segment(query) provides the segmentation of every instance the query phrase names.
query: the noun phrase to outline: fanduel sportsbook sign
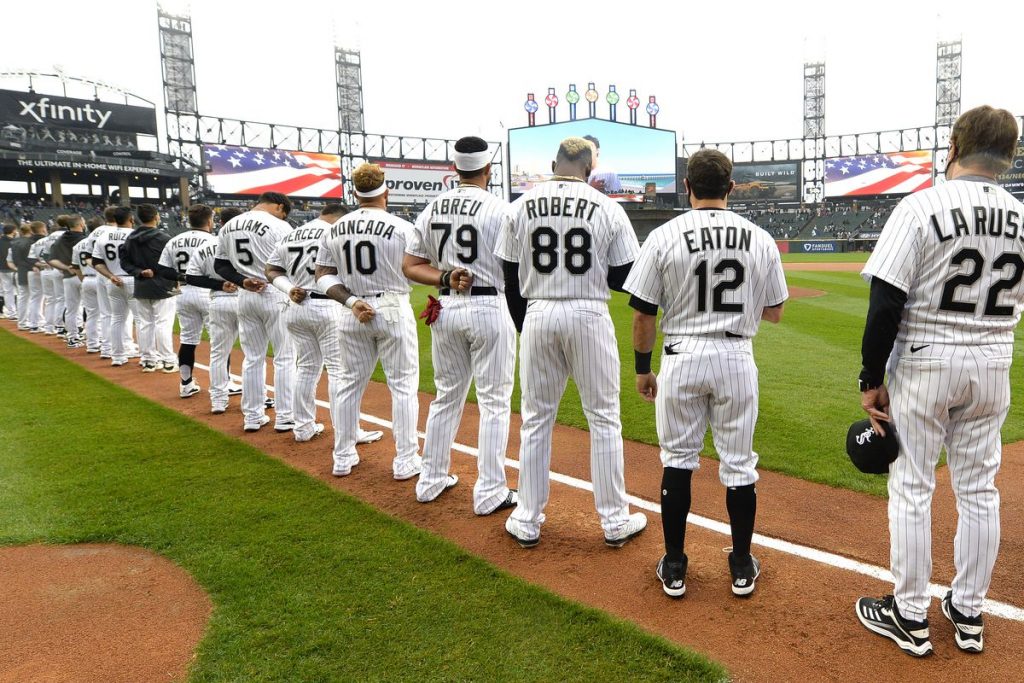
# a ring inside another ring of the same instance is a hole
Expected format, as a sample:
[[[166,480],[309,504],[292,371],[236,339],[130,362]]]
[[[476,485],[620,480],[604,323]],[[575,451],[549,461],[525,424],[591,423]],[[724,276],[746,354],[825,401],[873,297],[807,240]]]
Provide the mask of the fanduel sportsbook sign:
[[[51,125],[98,131],[110,131],[156,135],[157,131],[155,109],[150,108],[79,99],[5,90],[0,90],[0,120],[3,124],[26,125]]]

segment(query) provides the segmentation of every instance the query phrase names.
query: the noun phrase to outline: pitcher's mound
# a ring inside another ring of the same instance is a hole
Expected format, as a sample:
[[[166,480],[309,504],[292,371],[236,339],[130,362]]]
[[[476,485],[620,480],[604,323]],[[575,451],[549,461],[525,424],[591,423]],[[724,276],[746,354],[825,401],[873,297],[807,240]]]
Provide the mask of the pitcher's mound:
[[[108,545],[79,545],[75,546],[31,546],[0,548],[0,660],[0,681],[183,681],[212,609],[208,597],[188,573],[166,559],[140,548]]]

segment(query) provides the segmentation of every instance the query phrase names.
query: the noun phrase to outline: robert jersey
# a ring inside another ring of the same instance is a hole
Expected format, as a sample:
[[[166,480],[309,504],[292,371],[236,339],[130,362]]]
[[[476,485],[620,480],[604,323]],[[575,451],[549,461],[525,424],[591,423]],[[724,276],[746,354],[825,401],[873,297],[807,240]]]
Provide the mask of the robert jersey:
[[[127,272],[121,267],[119,252],[119,247],[125,242],[133,229],[127,227],[107,226],[101,226],[96,232],[91,251],[92,258],[103,262],[109,271],[114,275],[122,278],[127,276]]]
[[[877,277],[909,294],[896,341],[920,344],[938,343],[972,345],[979,344],[1012,343],[1024,302],[1024,205],[1003,189],[992,182],[958,179],[909,195],[897,205],[883,229],[878,243],[861,274],[867,279]]]
[[[250,211],[239,215],[227,222],[221,229],[217,238],[218,242],[217,258],[228,260],[239,273],[248,278],[265,279],[265,266],[279,244],[292,230],[291,224],[263,211]]]
[[[267,263],[284,269],[288,277],[294,285],[308,291],[315,290],[315,268],[320,241],[330,227],[329,223],[320,219],[315,219],[291,232],[279,245]]]
[[[502,260],[518,263],[521,293],[527,299],[582,299],[609,300],[610,294],[607,282],[608,268],[634,262],[639,250],[637,239],[623,208],[582,181],[556,180],[538,184],[513,203],[511,220],[502,231],[494,252]]]
[[[690,210],[654,230],[646,240],[625,284],[624,288],[638,298],[662,308],[664,314],[660,325],[665,335],[701,335],[727,332],[742,337],[754,337],[759,326],[763,309],[781,304],[789,297],[779,251],[773,238],[761,228],[731,211],[722,209]]]
[[[178,273],[183,275],[187,272],[189,264],[195,253],[204,248],[217,243],[217,238],[204,230],[189,230],[173,237],[166,243],[159,259],[159,264],[166,267],[175,269]]]
[[[403,274],[401,268],[407,244],[414,229],[412,224],[381,209],[361,208],[344,216],[332,225],[320,239],[315,265],[336,268],[340,278],[347,288],[357,296],[376,295],[384,292],[407,293],[411,291],[410,283]]]
[[[474,275],[473,287],[493,287],[500,291],[504,291],[504,280],[500,262],[494,255],[494,249],[503,226],[511,220],[509,205],[489,192],[472,185],[464,185],[445,192],[429,203],[417,219],[412,237],[406,250],[411,255],[426,259],[443,271],[464,267]]]

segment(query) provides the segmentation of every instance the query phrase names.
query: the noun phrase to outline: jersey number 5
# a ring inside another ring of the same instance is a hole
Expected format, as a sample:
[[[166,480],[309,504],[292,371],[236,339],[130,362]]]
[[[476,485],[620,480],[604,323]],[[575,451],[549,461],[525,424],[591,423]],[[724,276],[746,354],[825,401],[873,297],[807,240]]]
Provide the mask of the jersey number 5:
[[[249,266],[254,264],[254,256],[249,247],[250,243],[250,238],[239,238],[235,240],[235,251],[237,255],[238,262],[240,265]]]
[[[721,275],[727,271],[732,271],[732,279],[722,279],[713,287],[712,292],[711,311],[718,313],[743,313],[743,302],[729,303],[723,301],[725,294],[740,287],[744,283],[745,271],[743,264],[736,259],[724,259],[716,264],[713,270],[715,275]],[[708,294],[708,261],[701,261],[695,269],[698,287],[697,294],[697,312],[707,312]]]
[[[954,275],[944,283],[939,309],[944,311],[975,314],[978,306],[978,301],[964,301],[955,299],[958,287],[970,287],[981,278],[985,262],[981,252],[971,248],[965,248],[953,255],[951,262],[951,266],[960,266],[966,262],[971,262],[973,267],[970,273]],[[1004,277],[992,285],[986,298],[984,315],[989,316],[1010,317],[1014,312],[1014,305],[999,305],[999,296],[1003,291],[1012,289],[1018,285],[1024,277],[1024,260],[1017,253],[1007,252],[997,257],[993,263],[993,270],[1003,272],[1007,267],[1012,266],[1012,271],[1008,277]]]

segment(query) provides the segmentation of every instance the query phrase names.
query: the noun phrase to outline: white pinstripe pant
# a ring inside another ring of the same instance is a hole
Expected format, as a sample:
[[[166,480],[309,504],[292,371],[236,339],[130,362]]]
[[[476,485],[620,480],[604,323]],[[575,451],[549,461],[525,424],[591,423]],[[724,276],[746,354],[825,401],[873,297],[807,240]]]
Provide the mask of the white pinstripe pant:
[[[108,280],[104,277],[98,275],[95,277],[96,283],[97,305],[99,313],[99,331],[101,355],[112,355],[111,315],[111,308],[108,290]]]
[[[87,275],[81,282],[81,299],[85,315],[85,333],[88,350],[100,349],[102,345],[101,323],[99,309],[99,292],[101,288],[96,275]]]
[[[295,422],[294,435],[298,438],[308,438],[313,435],[316,421],[316,390],[325,364],[328,372],[329,393],[333,395],[334,389],[342,374],[341,328],[343,315],[353,316],[342,305],[332,300],[318,299],[307,299],[302,304],[289,306],[285,314],[285,321],[295,349],[296,363],[295,388],[293,402],[293,411]],[[332,405],[332,423],[335,418]]]
[[[210,299],[210,290],[190,285],[181,286],[181,294],[175,298],[175,306],[180,328],[179,337],[179,344],[197,346],[201,343],[203,327],[208,326]]]
[[[175,311],[175,303],[173,298],[154,299],[138,298],[135,300],[137,333],[142,360],[157,363],[177,363],[177,358],[173,348],[173,327]]]
[[[239,335],[238,316],[238,294],[215,293],[210,297],[209,314],[210,359],[210,383],[209,392],[212,409],[223,409],[227,407],[230,378],[228,368],[228,361],[235,342]]]
[[[82,281],[80,281],[76,275],[71,277],[63,278],[60,284],[63,289],[65,305],[65,325],[69,336],[74,336],[78,334],[81,316]]]
[[[438,496],[446,485],[451,461],[451,449],[460,421],[471,381],[475,381],[479,409],[478,476],[474,489],[474,509],[477,514],[489,514],[508,497],[508,490],[504,463],[507,447],[515,366],[515,331],[504,296],[449,295],[440,298],[443,308],[437,321],[431,326],[432,362],[437,395],[430,405],[424,442],[423,467],[416,488],[417,498],[426,502]]]
[[[238,311],[239,335],[244,356],[242,378],[243,389],[242,408],[246,424],[255,424],[265,415],[266,386],[266,358],[268,351],[268,344],[272,344],[274,353],[275,417],[278,424],[293,421],[292,404],[295,367],[295,354],[283,318],[284,309],[288,301],[287,297],[277,289],[269,287],[260,293],[239,290]]]
[[[134,321],[135,298],[133,298],[134,282],[131,277],[126,276],[122,278],[122,287],[115,286],[107,279],[103,280],[110,306],[111,352],[114,361],[126,361],[128,356],[135,349],[132,340],[132,328]]]
[[[619,404],[620,382],[620,364],[614,327],[605,302],[593,300],[534,300],[529,303],[521,338],[522,425],[520,455],[519,503],[512,516],[529,536],[537,536],[545,519],[543,511],[548,501],[552,432],[558,409],[569,375],[576,381],[590,432],[590,462],[596,507],[606,536],[613,536],[628,520]]]
[[[48,269],[41,272],[44,303],[45,327],[48,331],[52,331],[64,325],[65,299],[61,272],[54,269]]]
[[[390,323],[385,320],[380,309],[369,323],[362,323],[346,309],[341,317],[341,336],[345,355],[340,380],[331,392],[331,411],[335,437],[334,450],[334,464],[343,466],[358,462],[356,451],[359,411],[363,394],[379,358],[392,396],[392,416],[396,453],[393,463],[393,474],[403,476],[415,469],[413,459],[418,453],[417,423],[418,419],[418,383],[419,373],[416,319],[407,296],[403,294],[397,322]],[[370,305],[376,305],[377,299],[369,298]]]
[[[889,383],[892,417],[901,441],[900,457],[889,467],[889,522],[891,541],[891,565],[895,578],[895,596],[900,613],[911,620],[925,619],[930,601],[926,588],[932,573],[931,528],[931,506],[935,483],[935,468],[942,448],[945,444],[952,487],[957,502],[958,522],[954,545],[955,578],[952,583],[952,604],[968,617],[977,615],[988,590],[1000,540],[999,495],[994,482],[1001,460],[1000,430],[1008,411],[1010,398],[1009,373],[1012,356],[1012,343],[976,346],[929,345],[913,354],[905,343],[898,343],[889,362]]]
[[[753,450],[753,436],[758,413],[758,375],[749,339],[728,338],[724,336],[679,336],[665,335],[664,346],[673,350],[662,354],[656,402],[656,420],[663,466],[694,471],[699,468],[699,457],[709,422],[719,460],[719,479],[726,487],[740,487],[755,483],[759,478],[756,469],[758,455]]]
[[[0,290],[1,288],[4,301],[4,309],[1,313],[8,314],[17,314],[17,296],[16,275],[15,271],[4,271],[0,273]]]
[[[23,311],[25,315],[25,324],[29,327],[41,327],[43,324],[43,294],[41,274],[34,270],[28,271],[28,296],[25,298],[28,303],[27,308]]]

